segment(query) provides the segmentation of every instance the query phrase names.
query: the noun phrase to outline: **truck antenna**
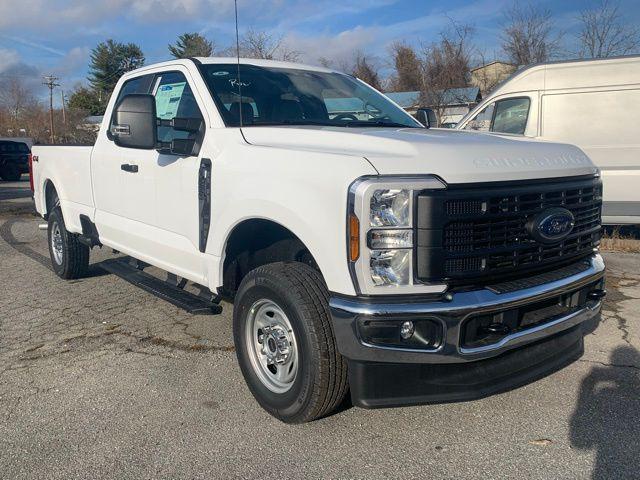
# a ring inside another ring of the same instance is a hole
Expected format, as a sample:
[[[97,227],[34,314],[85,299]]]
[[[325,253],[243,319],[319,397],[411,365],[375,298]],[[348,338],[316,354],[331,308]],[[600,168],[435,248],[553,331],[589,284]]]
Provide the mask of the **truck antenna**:
[[[242,130],[243,125],[242,92],[242,85],[240,75],[240,53],[239,38],[238,17],[238,13],[237,0],[234,0],[235,12],[235,19],[236,41],[237,65],[237,81],[239,93],[240,100],[239,109],[239,113],[240,129]]]

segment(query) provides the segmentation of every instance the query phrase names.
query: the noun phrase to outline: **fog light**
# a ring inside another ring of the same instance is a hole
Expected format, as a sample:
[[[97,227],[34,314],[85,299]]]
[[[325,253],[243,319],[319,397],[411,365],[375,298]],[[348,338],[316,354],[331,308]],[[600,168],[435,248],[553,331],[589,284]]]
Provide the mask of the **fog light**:
[[[400,330],[400,335],[403,340],[407,340],[410,339],[413,335],[415,331],[415,327],[412,321],[406,321],[402,323]]]
[[[373,319],[359,318],[357,324],[358,336],[364,344],[392,348],[412,349],[426,351],[434,351],[442,345],[444,331],[441,322],[435,319],[425,318],[413,320]]]

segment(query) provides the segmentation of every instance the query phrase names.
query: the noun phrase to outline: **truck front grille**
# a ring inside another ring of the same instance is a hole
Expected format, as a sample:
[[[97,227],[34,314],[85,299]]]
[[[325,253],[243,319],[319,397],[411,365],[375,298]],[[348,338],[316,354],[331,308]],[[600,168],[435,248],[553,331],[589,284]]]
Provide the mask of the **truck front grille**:
[[[418,244],[416,259],[418,280],[446,279],[455,284],[468,284],[494,280],[501,277],[522,275],[533,270],[549,269],[590,254],[599,245],[601,229],[602,184],[598,177],[565,180],[526,185],[521,182],[509,184],[486,184],[475,187],[452,187],[442,192],[423,192],[417,198]],[[561,207],[571,211],[575,218],[575,224],[569,236],[559,243],[546,244],[538,242],[527,232],[527,223],[538,214],[553,207]]]

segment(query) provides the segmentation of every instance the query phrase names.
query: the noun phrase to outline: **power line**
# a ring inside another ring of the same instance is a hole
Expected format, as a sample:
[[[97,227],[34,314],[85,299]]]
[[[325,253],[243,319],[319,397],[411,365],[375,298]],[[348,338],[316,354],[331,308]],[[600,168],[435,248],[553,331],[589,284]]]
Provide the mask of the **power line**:
[[[55,143],[54,123],[53,118],[53,92],[54,88],[61,85],[57,81],[59,78],[52,75],[43,76],[44,81],[43,84],[49,88],[50,98],[50,125],[51,143]]]

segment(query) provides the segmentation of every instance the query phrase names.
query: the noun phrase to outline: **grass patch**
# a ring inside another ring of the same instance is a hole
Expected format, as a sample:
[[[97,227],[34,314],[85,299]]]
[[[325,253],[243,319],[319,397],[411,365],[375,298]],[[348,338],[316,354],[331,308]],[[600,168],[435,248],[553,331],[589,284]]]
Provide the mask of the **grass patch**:
[[[638,230],[633,228],[626,228],[615,227],[611,228],[605,228],[601,243],[601,249],[604,251],[634,253],[640,253],[640,235],[638,235]]]

